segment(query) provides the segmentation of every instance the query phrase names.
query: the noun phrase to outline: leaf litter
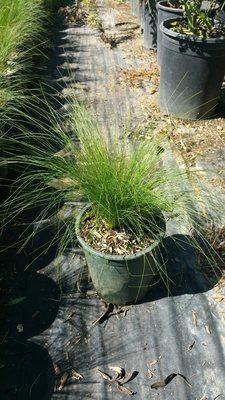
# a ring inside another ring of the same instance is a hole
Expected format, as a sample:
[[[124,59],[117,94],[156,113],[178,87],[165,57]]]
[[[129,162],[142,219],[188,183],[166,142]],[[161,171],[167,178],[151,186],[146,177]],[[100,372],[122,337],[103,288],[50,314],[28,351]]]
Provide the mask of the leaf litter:
[[[115,366],[109,366],[109,369],[116,373],[112,376],[109,374],[97,368],[97,371],[103,379],[107,381],[111,385],[115,385],[118,390],[119,391],[130,396],[132,396],[136,393],[134,391],[124,385],[129,382],[136,378],[136,377],[139,373],[138,371],[134,371],[127,374],[124,368],[119,367]]]

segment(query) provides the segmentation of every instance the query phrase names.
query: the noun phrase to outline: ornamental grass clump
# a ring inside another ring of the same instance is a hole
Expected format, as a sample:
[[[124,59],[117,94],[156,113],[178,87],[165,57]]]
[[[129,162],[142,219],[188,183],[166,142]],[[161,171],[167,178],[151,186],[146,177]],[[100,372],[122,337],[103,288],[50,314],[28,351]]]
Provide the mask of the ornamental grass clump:
[[[63,128],[65,122],[46,102],[42,104],[31,99],[29,104],[36,104],[31,117],[25,116],[34,129],[26,130],[19,125],[12,137],[2,137],[4,149],[7,149],[7,169],[16,169],[18,177],[11,187],[9,197],[1,204],[0,213],[1,227],[13,223],[24,223],[26,213],[29,212],[29,220],[34,228],[31,234],[26,224],[25,233],[21,236],[26,243],[34,237],[40,226],[38,222],[57,225],[56,234],[49,238],[48,248],[57,240],[59,255],[76,243],[77,225],[76,223],[80,205],[89,204],[81,219],[79,234],[86,243],[95,250],[103,254],[122,256],[137,254],[157,243],[163,244],[165,233],[165,222],[171,219],[177,221],[183,234],[178,239],[174,238],[182,248],[182,240],[189,240],[191,244],[204,258],[216,277],[221,274],[221,258],[211,246],[204,233],[205,224],[208,218],[207,210],[199,205],[199,194],[185,173],[166,155],[161,141],[148,134],[146,141],[133,143],[128,139],[108,138],[84,104],[76,101],[73,103],[69,127]],[[209,210],[212,204],[214,213],[223,207],[213,194],[206,192],[203,201]],[[163,280],[168,280],[165,265],[156,260],[156,267]],[[21,110],[21,119],[24,117]]]
[[[15,114],[16,109],[26,102],[26,90],[34,76],[34,72],[32,69],[34,65],[33,56],[41,53],[43,44],[45,40],[46,21],[48,20],[48,12],[44,9],[42,0],[18,0],[14,1],[0,0],[0,93],[0,114],[1,124],[4,124],[9,116]]]
[[[1,38],[0,45],[0,75],[8,75],[19,70],[24,67],[24,58],[28,59],[27,55],[36,45],[38,41],[42,41],[43,26],[43,22],[45,18],[45,13],[41,1],[27,0],[18,0],[9,2],[8,0],[0,0],[0,34]]]
[[[72,107],[71,124],[73,135],[69,135],[61,128],[62,123],[54,117],[54,113],[48,108],[48,118],[55,119],[51,128],[44,120],[40,110],[42,121],[35,119],[36,128],[34,132],[29,132],[22,130],[11,138],[5,138],[6,142],[7,152],[12,155],[8,160],[9,165],[16,166],[17,170],[21,169],[21,174],[14,184],[10,195],[2,209],[8,211],[13,219],[26,209],[45,205],[41,213],[37,218],[44,219],[48,213],[48,209],[57,204],[69,201],[75,202],[81,200],[92,205],[84,222],[84,228],[83,232],[92,245],[102,246],[96,242],[96,237],[104,239],[109,232],[118,243],[118,237],[123,237],[126,244],[123,250],[127,253],[137,251],[151,243],[165,227],[162,221],[162,213],[174,214],[183,212],[185,202],[189,201],[183,189],[178,186],[182,174],[174,167],[167,168],[163,164],[163,149],[159,141],[155,139],[133,144],[127,139],[108,139],[98,125],[88,109],[82,104],[75,102]],[[74,234],[74,217],[66,220],[66,236],[69,241]],[[107,241],[103,248],[105,252],[117,251],[115,244],[113,248]],[[89,235],[89,226],[93,234]],[[64,241],[63,248],[67,247]],[[15,157],[15,148],[17,153]]]

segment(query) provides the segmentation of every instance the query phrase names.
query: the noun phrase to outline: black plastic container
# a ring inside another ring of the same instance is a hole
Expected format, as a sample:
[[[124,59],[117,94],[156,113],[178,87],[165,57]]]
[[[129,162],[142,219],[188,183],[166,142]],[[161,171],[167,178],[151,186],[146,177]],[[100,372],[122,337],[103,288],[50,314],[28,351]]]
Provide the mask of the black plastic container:
[[[144,2],[143,9],[143,16],[144,14],[143,23],[143,35],[144,47],[148,49],[156,49],[157,47],[157,10],[156,6],[157,0],[147,0],[147,2]]]
[[[212,38],[204,40],[195,36],[182,35],[170,29],[170,25],[175,19],[165,21],[161,24],[160,28],[163,33],[162,44],[162,56],[159,95],[159,104],[161,111],[179,118],[188,119],[197,119],[211,117],[214,113],[219,100],[221,87],[225,73],[225,37],[219,38]]]
[[[184,16],[183,15],[183,10],[181,9],[174,8],[170,7],[167,5],[167,1],[159,1],[157,4],[158,15],[157,34],[157,60],[159,67],[161,64],[161,49],[162,35],[162,31],[160,30],[160,26],[162,22],[168,19],[180,17]]]

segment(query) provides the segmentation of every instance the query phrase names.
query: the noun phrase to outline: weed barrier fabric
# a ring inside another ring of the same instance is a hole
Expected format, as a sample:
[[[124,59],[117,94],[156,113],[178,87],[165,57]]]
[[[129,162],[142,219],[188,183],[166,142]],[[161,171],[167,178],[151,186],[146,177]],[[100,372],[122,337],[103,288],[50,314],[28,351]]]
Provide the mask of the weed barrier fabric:
[[[88,278],[88,273],[82,250],[76,247],[70,250],[62,257],[54,259],[47,267],[43,258],[40,266],[43,277],[55,281],[61,296],[60,300],[57,304],[50,327],[42,325],[39,333],[33,331],[34,336],[19,338],[11,334],[11,339],[15,346],[31,345],[25,358],[21,355],[24,350],[20,348],[12,351],[0,347],[0,400],[51,400],[121,400],[129,398],[128,394],[120,392],[117,386],[104,379],[98,371],[98,367],[103,373],[113,374],[109,367],[122,367],[127,373],[138,372],[135,378],[124,385],[135,393],[134,398],[138,400],[156,399],[165,400],[225,400],[225,352],[224,347],[225,339],[222,301],[215,300],[218,295],[216,289],[212,288],[196,266],[196,257],[186,236],[177,234],[175,226],[167,232],[164,257],[167,262],[168,281],[164,282],[160,280],[151,288],[147,297],[139,304],[129,306],[121,313],[112,312],[102,324],[93,324],[105,310],[103,303],[97,296]],[[62,73],[67,82],[75,79],[93,95],[99,94],[95,104],[101,121],[111,134],[110,127],[119,129],[126,114],[136,116],[137,99],[127,88],[121,93],[114,90],[108,91],[104,80],[116,74],[117,65],[127,65],[119,50],[111,50],[101,43],[98,32],[85,26],[62,26],[57,20],[52,57],[48,72],[55,80],[57,86],[63,85]],[[107,14],[104,3],[99,1],[101,12]],[[68,63],[75,78],[67,75]],[[23,372],[28,370],[35,372],[33,376]],[[57,296],[57,287],[50,285]],[[34,321],[39,316],[33,311]],[[46,315],[50,304],[46,303]],[[74,371],[83,376],[78,378]],[[50,292],[46,298],[53,298]],[[22,309],[22,303],[15,305]],[[43,385],[39,391],[39,381]],[[35,363],[35,351],[38,359]],[[12,379],[16,376],[16,385]],[[169,282],[170,294],[167,289]],[[38,345],[38,350],[32,347]],[[58,386],[53,388],[54,382]]]
[[[138,304],[126,307],[125,312],[118,313],[112,312],[101,325],[93,323],[105,310],[103,303],[96,295],[88,279],[88,275],[82,251],[76,248],[61,260],[60,286],[63,294],[57,317],[50,329],[34,339],[38,343],[46,346],[52,359],[62,372],[77,371],[84,378],[77,380],[69,379],[64,387],[59,391],[55,390],[52,399],[90,399],[101,400],[127,399],[127,394],[119,391],[116,385],[110,383],[99,374],[98,369],[108,374],[112,373],[109,367],[121,367],[129,374],[136,370],[137,376],[125,386],[135,393],[134,398],[141,399],[201,399],[205,395],[207,399],[213,399],[220,394],[220,399],[225,399],[224,364],[224,352],[223,348],[224,324],[220,318],[220,311],[212,298],[216,295],[196,267],[196,257],[187,237],[180,235],[173,235],[165,239],[164,248],[164,259],[167,259],[167,270],[171,291],[169,296],[164,283],[160,280],[151,288],[148,295]],[[45,273],[57,280],[56,264],[45,268]]]

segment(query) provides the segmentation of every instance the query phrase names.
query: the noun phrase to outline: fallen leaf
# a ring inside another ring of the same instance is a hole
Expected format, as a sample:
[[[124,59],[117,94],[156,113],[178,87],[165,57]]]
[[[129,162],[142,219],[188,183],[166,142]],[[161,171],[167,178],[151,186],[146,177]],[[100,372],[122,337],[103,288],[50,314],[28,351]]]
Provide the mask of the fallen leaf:
[[[69,373],[65,372],[62,376],[59,383],[58,390],[61,391],[64,387],[66,384],[69,377]]]
[[[65,323],[71,320],[71,319],[75,314],[77,312],[74,311],[62,322]]]
[[[109,369],[117,373],[116,377],[113,379],[117,380],[121,380],[120,379],[124,378],[125,374],[125,372],[124,368],[119,367],[115,366],[109,366]]]
[[[192,310],[192,315],[193,321],[196,327],[198,326],[197,314],[195,310]]]
[[[195,342],[196,344],[195,339],[188,347],[187,351],[191,351],[195,344]]]
[[[208,325],[206,323],[205,328],[206,332],[209,334],[211,334],[211,331]]]
[[[80,380],[84,378],[82,374],[80,374],[76,371],[73,369],[71,372],[71,378],[74,380]]]
[[[138,371],[134,371],[132,372],[127,374],[126,377],[122,378],[120,381],[120,383],[124,385],[125,384],[133,380],[139,373]]]
[[[112,381],[112,377],[108,374],[104,372],[99,369],[97,369],[97,370],[100,374],[102,378],[108,381]]]
[[[186,382],[190,387],[192,385],[190,384],[185,376],[179,373],[172,373],[163,380],[156,382],[151,385],[151,388],[156,389],[165,387],[177,376],[181,376]]]
[[[53,365],[55,373],[56,376],[60,374],[61,373],[60,366],[59,368],[58,364],[54,363]]]
[[[114,305],[110,303],[110,304],[107,305],[107,307],[106,311],[101,314],[97,319],[92,322],[93,327],[94,326],[98,324],[102,324],[109,316],[112,312],[114,308]]]
[[[158,360],[154,360],[150,362],[147,364],[150,366],[152,366],[158,363]]]
[[[134,371],[126,376],[126,373],[124,369],[120,367],[109,367],[109,368],[117,373],[117,376],[114,378],[112,377],[108,374],[102,371],[98,368],[97,369],[103,379],[108,381],[110,385],[111,384],[112,384],[116,385],[117,389],[121,392],[131,396],[135,394],[136,393],[131,390],[123,385],[136,377],[138,373],[137,371]]]
[[[132,396],[136,393],[134,392],[130,389],[120,384],[119,383],[118,381],[117,383],[117,387],[119,391],[126,394],[130,396]]]

